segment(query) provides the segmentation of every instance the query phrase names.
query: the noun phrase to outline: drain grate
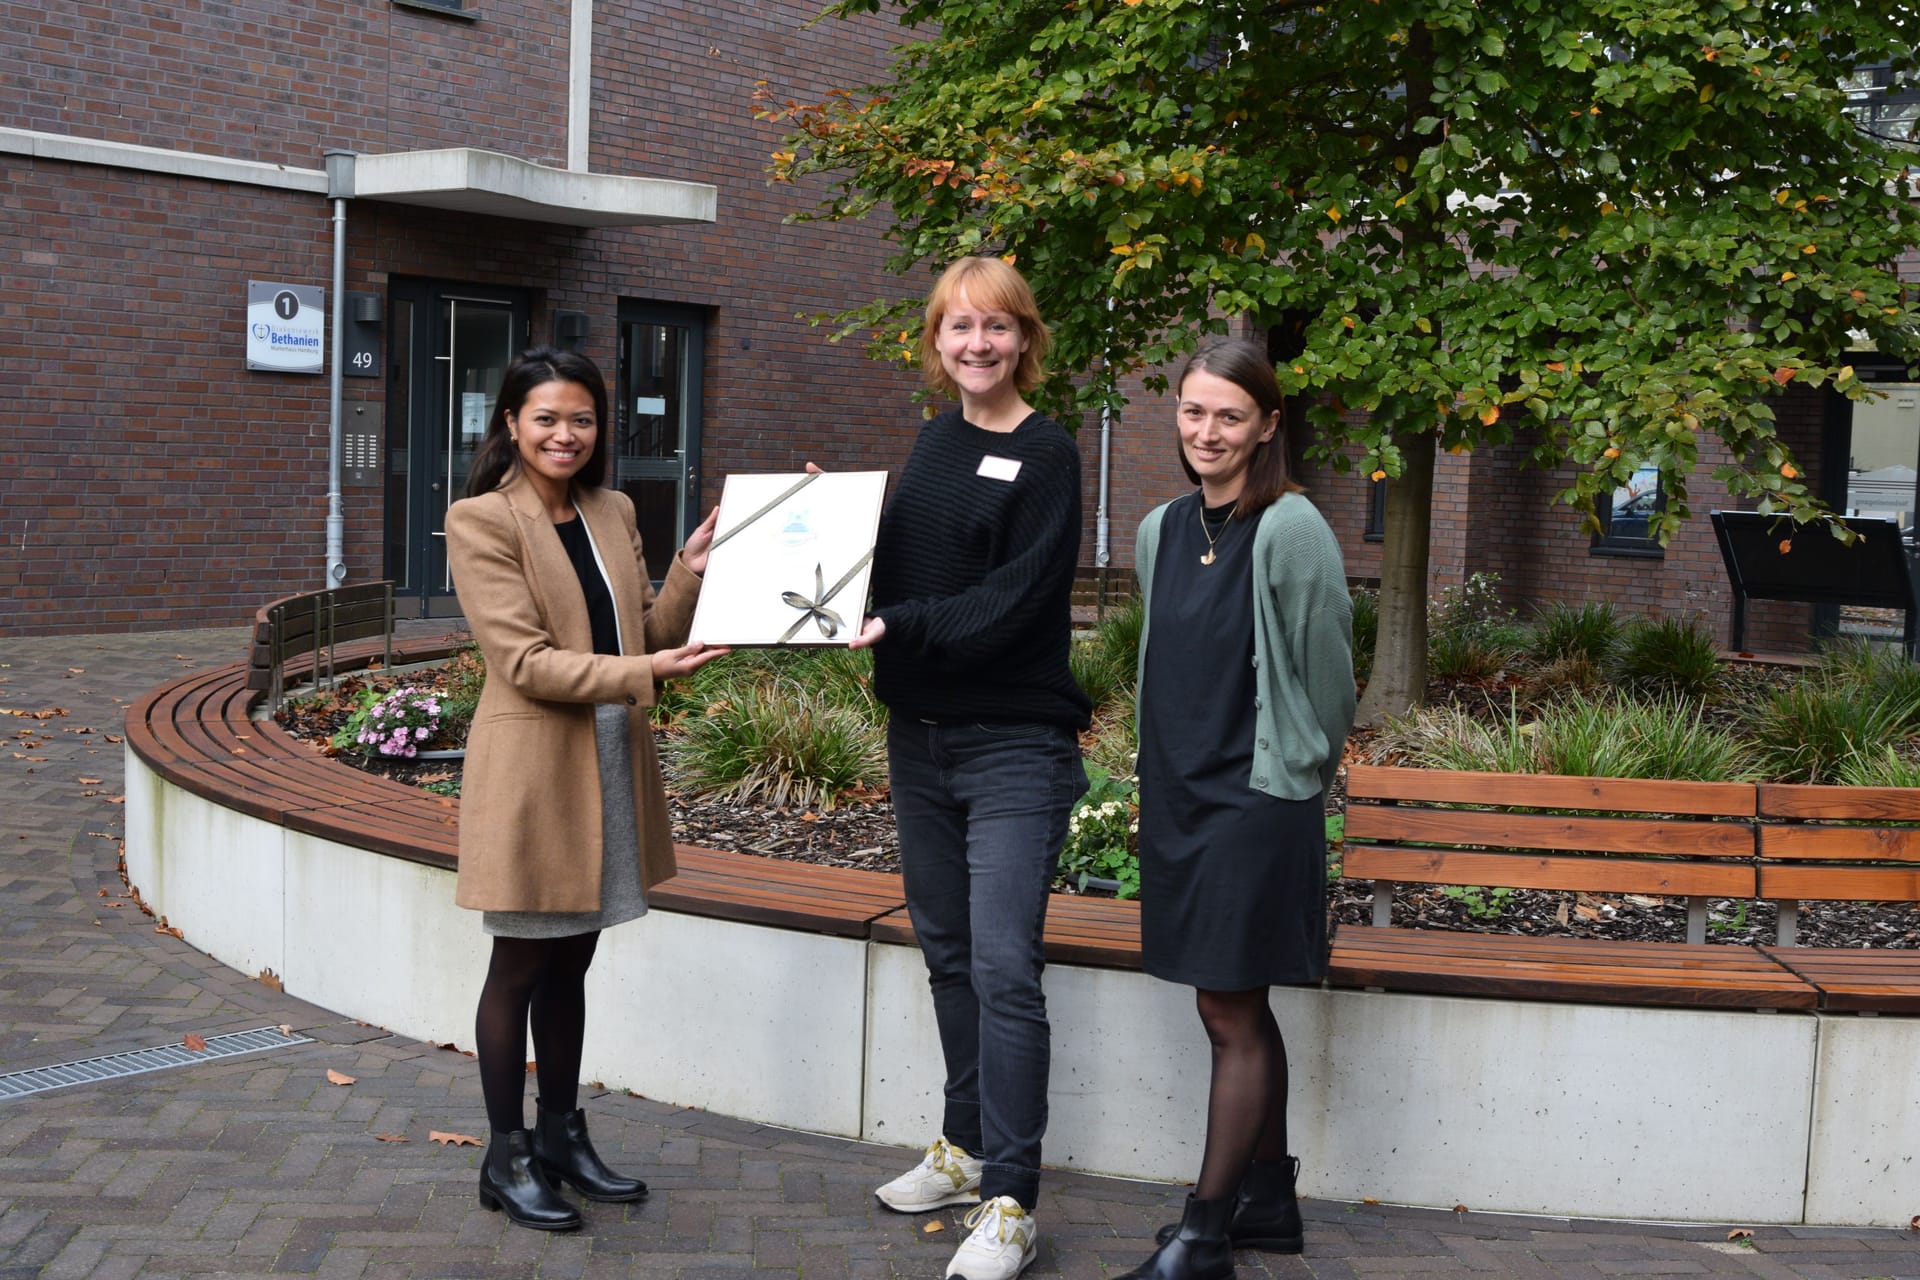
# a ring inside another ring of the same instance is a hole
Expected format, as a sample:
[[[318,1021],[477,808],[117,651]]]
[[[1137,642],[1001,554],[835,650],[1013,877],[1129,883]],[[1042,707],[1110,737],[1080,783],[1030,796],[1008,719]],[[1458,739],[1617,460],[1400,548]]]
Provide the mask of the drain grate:
[[[308,1037],[282,1033],[277,1026],[206,1037],[206,1049],[195,1051],[178,1044],[133,1051],[0,1075],[0,1101],[63,1087],[86,1084],[294,1045],[314,1042]]]

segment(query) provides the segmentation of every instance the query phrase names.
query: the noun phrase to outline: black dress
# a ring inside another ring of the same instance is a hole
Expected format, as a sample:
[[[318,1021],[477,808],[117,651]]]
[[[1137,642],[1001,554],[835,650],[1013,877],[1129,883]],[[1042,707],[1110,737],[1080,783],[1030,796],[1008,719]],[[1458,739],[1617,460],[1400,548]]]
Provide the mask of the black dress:
[[[1198,491],[1173,503],[1162,518],[1153,568],[1145,671],[1139,705],[1140,846],[1143,968],[1156,977],[1206,990],[1239,991],[1267,985],[1315,982],[1325,976],[1327,951],[1324,798],[1290,801],[1251,788],[1255,733],[1252,564],[1255,521],[1232,520],[1219,529],[1224,508],[1214,513],[1214,564],[1200,563],[1209,549]]]

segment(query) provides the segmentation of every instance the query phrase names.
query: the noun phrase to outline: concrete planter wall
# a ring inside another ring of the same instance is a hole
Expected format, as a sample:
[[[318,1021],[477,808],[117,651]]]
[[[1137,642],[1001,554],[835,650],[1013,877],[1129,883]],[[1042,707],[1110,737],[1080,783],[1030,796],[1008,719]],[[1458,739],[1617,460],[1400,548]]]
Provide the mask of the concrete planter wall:
[[[1632,1218],[1900,1226],[1920,1209],[1920,1018],[1652,1009],[1413,996],[1348,990],[1280,989],[1272,997],[1293,1064],[1292,1126],[1305,1195],[1503,1211]],[[654,1098],[790,1127],[910,1146],[936,1133],[941,1063],[920,957],[906,947],[656,911],[604,938],[594,969],[583,1075]],[[162,780],[130,749],[126,761],[127,871],[145,898],[196,946],[248,974],[270,969],[298,997],[425,1041],[471,1044],[472,1013],[489,948],[475,915],[452,906],[453,873],[310,836],[234,812]],[[1189,992],[1132,972],[1055,964],[1046,977],[1055,1030],[1047,1161],[1093,1171],[1160,1180],[1190,1179],[1198,1168],[1209,1060]]]

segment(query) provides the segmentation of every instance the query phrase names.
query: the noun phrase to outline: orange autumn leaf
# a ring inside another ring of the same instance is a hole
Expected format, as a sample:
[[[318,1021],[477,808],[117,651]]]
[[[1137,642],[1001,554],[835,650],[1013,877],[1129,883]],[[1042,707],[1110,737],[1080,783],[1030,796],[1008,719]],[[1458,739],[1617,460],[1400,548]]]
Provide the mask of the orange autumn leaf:
[[[256,977],[257,981],[277,991],[285,990],[282,980],[269,968],[261,971]]]
[[[330,1068],[326,1072],[326,1077],[330,1083],[341,1086],[351,1085],[356,1082],[356,1078]]]
[[[1603,451],[1603,456],[1611,459],[1619,457],[1621,451],[1616,447],[1609,447]]]
[[[1377,469],[1371,473],[1369,478],[1374,481],[1381,481],[1387,478],[1387,473],[1382,469]]]
[[[944,1230],[944,1223],[938,1220],[934,1220],[926,1223],[922,1228],[923,1234],[933,1234],[938,1233]]]
[[[1564,372],[1566,368],[1565,362],[1561,361],[1547,361],[1544,367],[1553,372]]]
[[[1784,385],[1793,379],[1797,373],[1796,369],[1782,365],[1774,371],[1773,377],[1777,384]]]
[[[183,1038],[182,1043],[185,1048],[193,1052],[205,1052],[208,1046],[206,1040],[198,1034],[188,1032]]]
[[[470,1135],[433,1130],[429,1134],[429,1141],[437,1143],[454,1146],[473,1146],[478,1147],[482,1145],[479,1139]]]
[[[1499,405],[1495,404],[1486,407],[1478,416],[1481,423],[1486,426],[1494,425],[1499,420],[1501,412]]]
[[[1799,473],[1795,467],[1791,463],[1781,465],[1780,470],[1780,474],[1787,479],[1793,479],[1797,477]]]
[[[1792,543],[1790,538],[1781,540],[1778,546],[1778,552],[1783,555],[1789,554],[1792,549]]]
[[[392,1133],[383,1133],[373,1135],[377,1141],[396,1143],[403,1143],[410,1142],[410,1139],[404,1135]]]

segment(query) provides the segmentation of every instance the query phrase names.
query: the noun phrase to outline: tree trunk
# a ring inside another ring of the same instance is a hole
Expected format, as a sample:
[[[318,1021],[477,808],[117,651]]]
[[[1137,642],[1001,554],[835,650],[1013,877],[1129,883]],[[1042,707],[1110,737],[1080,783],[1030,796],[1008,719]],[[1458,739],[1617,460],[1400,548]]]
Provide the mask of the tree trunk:
[[[1404,474],[1387,482],[1378,630],[1371,675],[1359,705],[1358,723],[1377,726],[1387,714],[1400,715],[1424,703],[1427,678],[1427,577],[1431,532],[1433,477],[1436,448],[1436,434],[1431,429],[1414,434],[1400,433],[1394,439],[1405,461]]]

